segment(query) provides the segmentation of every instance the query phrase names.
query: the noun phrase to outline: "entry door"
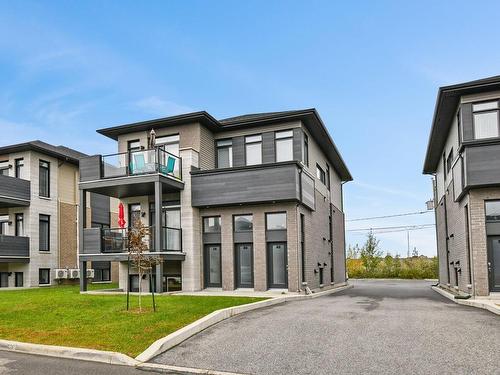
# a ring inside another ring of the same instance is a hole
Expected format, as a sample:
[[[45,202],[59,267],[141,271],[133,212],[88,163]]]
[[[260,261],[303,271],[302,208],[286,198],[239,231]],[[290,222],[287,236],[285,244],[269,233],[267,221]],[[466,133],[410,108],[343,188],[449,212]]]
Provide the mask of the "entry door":
[[[0,272],[0,287],[8,287],[8,279],[9,273],[7,272]]]
[[[221,278],[221,249],[220,245],[205,245],[205,252],[204,256],[205,262],[205,269],[204,273],[205,277],[205,287],[222,287]]]
[[[489,237],[488,246],[488,263],[489,279],[490,291],[495,292],[500,292],[500,236],[493,236]]]
[[[236,247],[235,261],[236,267],[236,284],[237,288],[253,288],[254,284],[253,275],[253,244],[237,244]]]
[[[268,284],[269,288],[288,288],[287,262],[287,248],[286,243],[268,243]]]

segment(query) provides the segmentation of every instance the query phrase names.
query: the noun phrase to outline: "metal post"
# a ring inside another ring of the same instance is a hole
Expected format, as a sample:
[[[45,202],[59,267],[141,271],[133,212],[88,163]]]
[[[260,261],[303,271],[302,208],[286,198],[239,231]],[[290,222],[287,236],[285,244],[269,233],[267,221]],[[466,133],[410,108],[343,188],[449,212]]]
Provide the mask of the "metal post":
[[[162,218],[162,184],[159,180],[154,183],[155,189],[155,214],[154,221],[155,225],[154,230],[154,246],[156,252],[161,252],[163,248],[162,227],[161,216]],[[156,265],[156,282],[157,292],[162,293],[163,291],[163,263],[159,263],[161,264]]]
[[[78,224],[79,234],[78,243],[79,247],[78,251],[80,257],[84,250],[84,233],[86,226],[86,214],[87,198],[85,190],[81,189],[79,192],[79,199],[80,197],[78,216]],[[80,261],[80,291],[82,292],[87,291],[86,264],[87,265],[86,261]]]
[[[129,253],[127,261],[127,312],[129,309],[129,302],[130,284],[130,253]]]
[[[409,234],[409,230],[407,230],[407,258],[411,257],[410,256],[410,249]]]
[[[149,275],[149,285],[152,296],[153,309],[155,313],[156,311],[155,301],[154,294],[154,290],[152,280],[152,270],[151,268]]]

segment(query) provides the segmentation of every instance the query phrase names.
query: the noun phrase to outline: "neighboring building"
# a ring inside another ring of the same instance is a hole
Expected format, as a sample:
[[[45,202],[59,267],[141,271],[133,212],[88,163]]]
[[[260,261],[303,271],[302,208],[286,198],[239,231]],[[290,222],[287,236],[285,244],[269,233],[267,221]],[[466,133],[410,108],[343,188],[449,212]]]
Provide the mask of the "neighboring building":
[[[315,109],[256,114],[217,120],[204,111],[98,130],[102,134],[117,141],[118,154],[83,158],[80,162],[80,199],[84,200],[88,192],[119,198],[124,206],[125,228],[138,219],[149,228],[148,249],[161,257],[162,261],[153,271],[154,284],[157,292],[180,290],[193,291],[208,288],[227,290],[246,288],[261,291],[274,288],[292,291],[318,290],[346,283],[345,246],[342,183],[353,179]],[[122,229],[113,220],[111,229],[92,228],[81,214],[80,270],[85,270],[89,261],[109,261],[120,263],[120,288],[138,291],[139,281],[136,270],[128,270],[126,228]],[[82,279],[81,289],[86,290],[86,280]],[[143,280],[145,290],[149,290],[147,280]]]
[[[0,147],[0,288],[9,287],[28,287],[50,285],[62,282],[78,281],[77,225],[79,172],[78,168],[79,158],[87,155],[62,146],[55,146],[39,141],[25,143]],[[110,201],[108,197],[93,195],[91,200],[93,208],[88,207],[88,217],[102,225],[109,225],[110,221],[109,209]],[[102,278],[103,271],[96,270],[97,278]],[[97,264],[97,267],[103,267],[107,264]],[[109,277],[104,270],[105,279]],[[76,270],[69,274],[69,269]]]
[[[430,137],[423,172],[434,176],[434,196],[437,232],[437,243],[439,262],[439,281],[441,286],[477,296],[487,296],[500,290],[500,124],[499,119],[500,97],[500,76],[439,88]]]

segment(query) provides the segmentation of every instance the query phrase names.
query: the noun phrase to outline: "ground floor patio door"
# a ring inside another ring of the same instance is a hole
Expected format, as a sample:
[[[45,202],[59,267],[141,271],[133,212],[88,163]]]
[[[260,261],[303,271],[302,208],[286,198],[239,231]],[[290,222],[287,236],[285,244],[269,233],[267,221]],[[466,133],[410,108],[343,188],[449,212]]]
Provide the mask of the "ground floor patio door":
[[[222,287],[221,262],[221,249],[220,245],[205,245],[204,258],[204,263],[205,287]]]
[[[253,288],[254,284],[253,271],[253,244],[236,244],[235,248],[235,252],[236,288]]]
[[[269,243],[268,246],[267,262],[268,266],[268,288],[288,288],[287,261],[287,248],[286,243]]]
[[[488,262],[489,280],[490,292],[500,292],[500,236],[489,236],[488,239]]]

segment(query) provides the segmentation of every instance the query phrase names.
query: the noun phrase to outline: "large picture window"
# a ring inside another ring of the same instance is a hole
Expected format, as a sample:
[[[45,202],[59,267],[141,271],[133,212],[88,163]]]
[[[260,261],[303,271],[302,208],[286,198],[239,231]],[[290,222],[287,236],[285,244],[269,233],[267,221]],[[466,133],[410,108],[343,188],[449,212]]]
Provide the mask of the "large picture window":
[[[275,136],[276,160],[276,162],[287,161],[293,160],[293,130],[288,130],[284,131],[276,132]]]
[[[500,200],[497,200],[493,201],[485,201],[485,206],[486,222],[500,222]]]
[[[493,138],[499,136],[499,112],[498,101],[492,101],[488,102],[477,103],[472,105],[473,114],[474,132],[474,138],[477,139]]]
[[[217,153],[217,168],[229,168],[233,166],[232,143],[231,138],[226,140],[221,140],[217,141],[216,145]]]
[[[39,196],[44,197],[50,197],[50,163],[42,160],[40,160],[39,163]]]
[[[255,165],[262,164],[262,137],[259,133],[259,135],[254,135],[245,137],[245,147],[246,165]]]
[[[266,230],[285,230],[287,229],[286,220],[286,214],[287,213],[284,212],[280,213],[270,213],[266,214]]]
[[[176,135],[172,135],[156,137],[155,141],[155,145],[158,146],[162,146],[163,149],[167,152],[176,156],[179,156],[179,147],[180,137],[177,133]]]
[[[236,215],[238,216],[234,216],[234,231],[237,232],[245,232],[252,231],[253,229],[253,216],[251,215]]]
[[[43,251],[47,252],[50,251],[50,216],[40,214],[39,217],[39,251]]]
[[[15,159],[15,177],[17,178],[21,178],[21,179],[25,178],[24,173],[24,159],[22,158],[18,158],[20,159]]]

